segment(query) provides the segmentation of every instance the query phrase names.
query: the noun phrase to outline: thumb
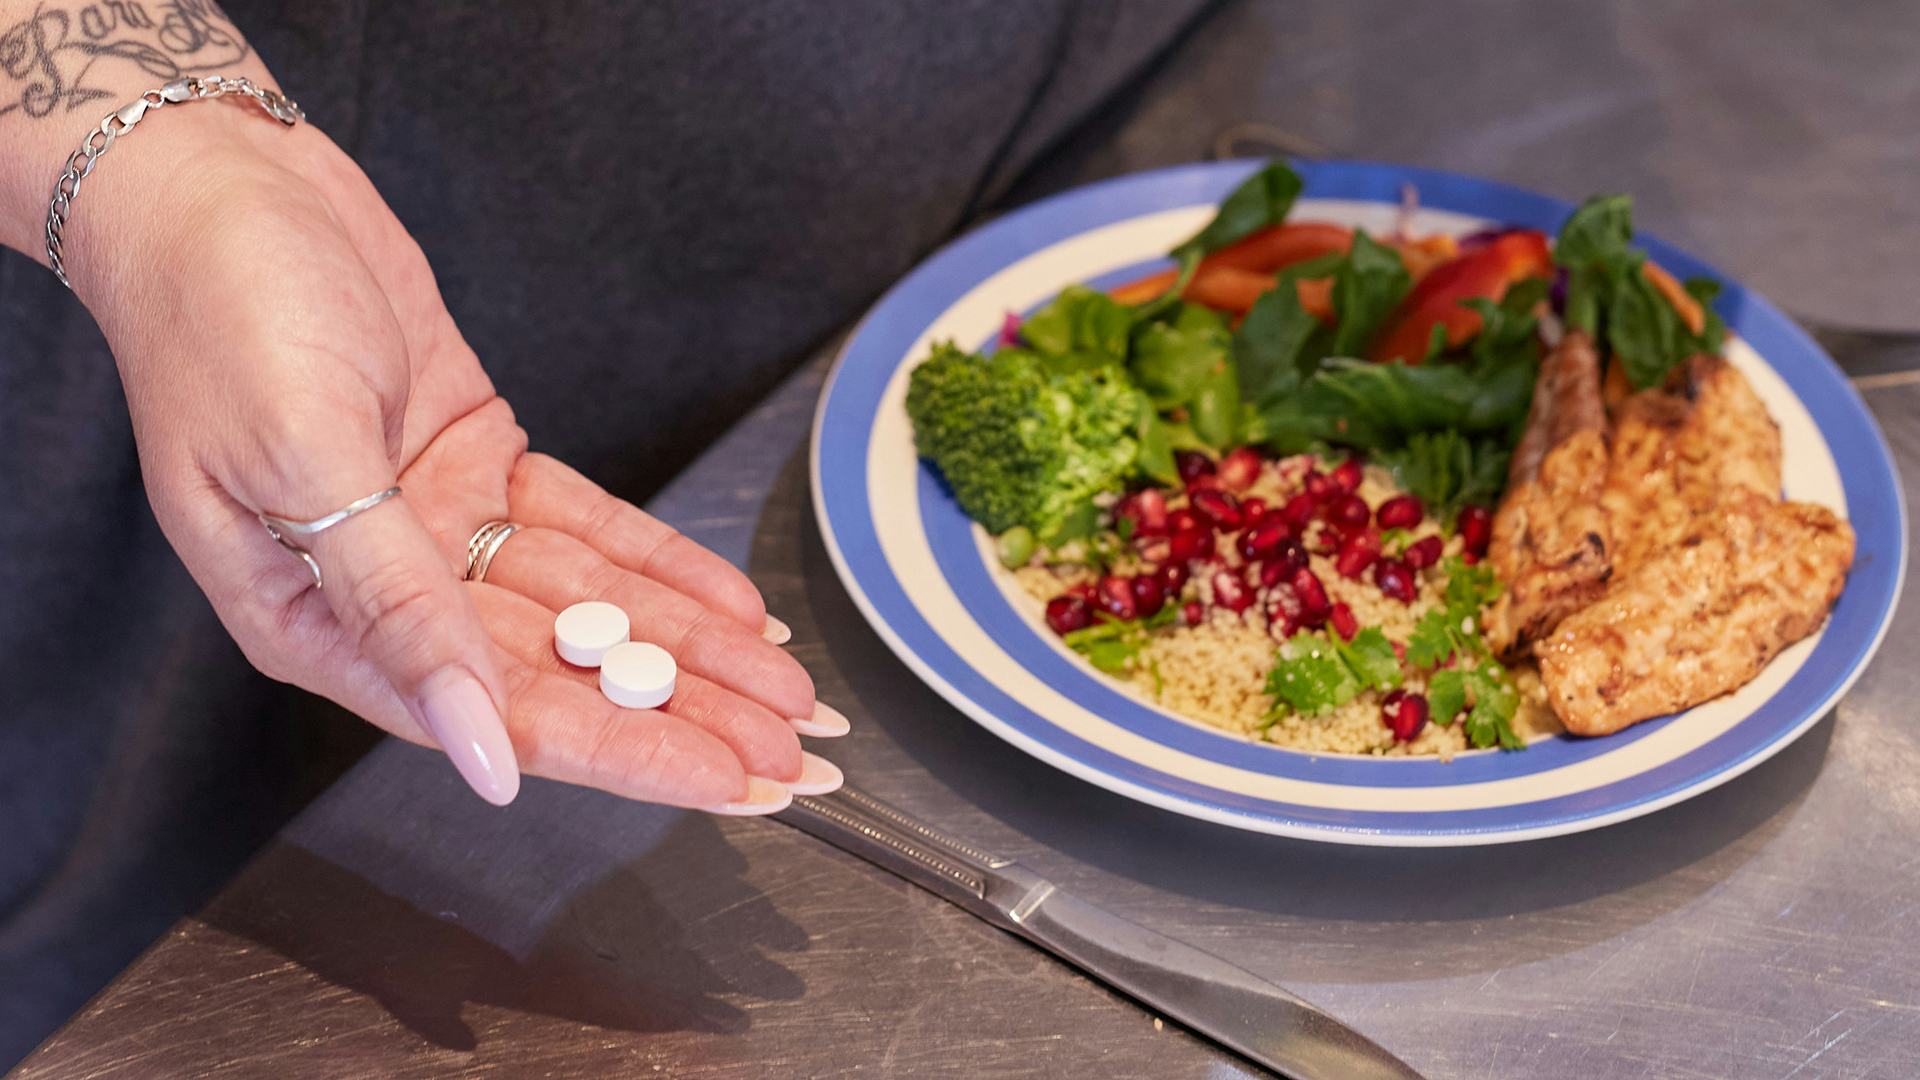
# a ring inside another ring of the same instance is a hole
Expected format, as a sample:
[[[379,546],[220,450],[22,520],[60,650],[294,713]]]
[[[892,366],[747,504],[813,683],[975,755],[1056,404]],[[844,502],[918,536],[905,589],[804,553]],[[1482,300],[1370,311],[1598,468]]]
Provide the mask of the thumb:
[[[502,718],[508,699],[492,656],[492,644],[467,589],[449,569],[443,551],[404,497],[389,499],[320,532],[307,544],[323,572],[322,595],[362,653],[387,679],[415,721],[432,734],[462,776],[480,796],[497,806],[515,798],[520,782],[517,760]]]

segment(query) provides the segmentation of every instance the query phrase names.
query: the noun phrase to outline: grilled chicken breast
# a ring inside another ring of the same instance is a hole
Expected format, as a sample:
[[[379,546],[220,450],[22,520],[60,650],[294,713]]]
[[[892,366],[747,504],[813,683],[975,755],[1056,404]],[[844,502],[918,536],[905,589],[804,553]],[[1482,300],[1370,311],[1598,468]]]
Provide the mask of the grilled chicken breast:
[[[1830,510],[1813,504],[1782,502],[1739,483],[1714,508],[1691,519],[1692,525],[1668,547],[1652,552],[1630,573],[1619,576],[1603,599],[1567,617],[1535,649],[1551,707],[1570,731],[1584,735],[1606,735],[1644,719],[1688,708],[1746,684],[1784,647],[1817,630],[1842,590],[1855,551],[1853,530]]]
[[[1676,368],[1666,385],[1629,395],[1615,411],[1611,463],[1601,498],[1611,526],[1612,558],[1615,574],[1623,576],[1691,533],[1695,518],[1714,509],[1730,492],[1743,488],[1776,500],[1781,494],[1781,441],[1778,428],[1747,380],[1725,358],[1701,353]]]
[[[1562,618],[1596,600],[1604,591],[1611,574],[1609,524],[1601,499],[1610,464],[1598,358],[1590,335],[1572,330],[1542,363],[1526,426],[1511,463],[1508,487],[1494,518],[1488,557],[1507,587],[1486,615],[1487,636],[1495,651],[1508,660],[1521,656],[1532,642],[1550,631]]]

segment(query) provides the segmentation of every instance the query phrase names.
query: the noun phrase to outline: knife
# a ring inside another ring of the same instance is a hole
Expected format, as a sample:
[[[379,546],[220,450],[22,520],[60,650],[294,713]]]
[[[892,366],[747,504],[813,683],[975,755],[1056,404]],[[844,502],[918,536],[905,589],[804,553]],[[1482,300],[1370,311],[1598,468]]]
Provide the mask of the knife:
[[[1294,1080],[1422,1080],[1418,1073],[1370,1040],[1313,1005],[1238,966],[1113,915],[1076,898],[1019,864],[948,836],[849,786],[827,796],[798,796],[777,819],[913,882],[992,924],[1024,938],[1144,1004],[1260,1064]]]

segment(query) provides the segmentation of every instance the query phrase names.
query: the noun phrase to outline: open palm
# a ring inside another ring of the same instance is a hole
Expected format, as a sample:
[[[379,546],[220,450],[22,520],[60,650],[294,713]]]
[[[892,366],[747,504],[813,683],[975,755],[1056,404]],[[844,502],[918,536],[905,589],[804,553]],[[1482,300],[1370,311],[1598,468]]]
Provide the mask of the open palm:
[[[696,807],[765,802],[781,790],[749,778],[818,783],[831,766],[801,753],[794,730],[825,733],[805,670],[760,635],[768,620],[758,591],[733,567],[551,458],[526,452],[526,438],[451,321],[424,257],[361,172],[319,131],[181,119],[174,137],[192,141],[190,175],[122,154],[126,185],[143,176],[170,208],[166,216],[132,216],[103,195],[74,280],[106,331],[122,370],[150,497],[162,526],[249,659],[267,674],[325,695],[404,739],[445,747],[483,796],[506,802],[517,789],[517,768],[638,798]],[[628,610],[638,637],[664,646],[682,666],[677,693],[663,710],[621,710],[597,692],[592,674],[560,663],[551,648],[554,612],[583,599],[611,600]],[[310,545],[326,581],[318,590],[304,565],[269,539],[255,513],[310,520],[398,482],[405,493],[319,534]],[[495,518],[524,526],[500,549],[483,584],[463,583],[468,537]]]

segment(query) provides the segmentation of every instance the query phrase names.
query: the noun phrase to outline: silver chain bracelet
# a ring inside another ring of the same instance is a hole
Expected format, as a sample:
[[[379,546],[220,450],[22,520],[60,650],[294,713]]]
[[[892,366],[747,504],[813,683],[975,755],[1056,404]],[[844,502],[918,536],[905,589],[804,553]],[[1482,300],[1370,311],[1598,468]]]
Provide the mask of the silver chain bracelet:
[[[55,187],[46,224],[46,250],[51,268],[61,283],[71,289],[62,257],[62,236],[73,198],[77,195],[82,181],[91,174],[99,158],[113,145],[114,141],[134,128],[148,111],[172,104],[236,94],[246,94],[271,116],[290,128],[305,119],[299,106],[283,94],[261,87],[245,77],[229,78],[215,75],[177,80],[143,94],[115,112],[108,114],[69,159]]]

